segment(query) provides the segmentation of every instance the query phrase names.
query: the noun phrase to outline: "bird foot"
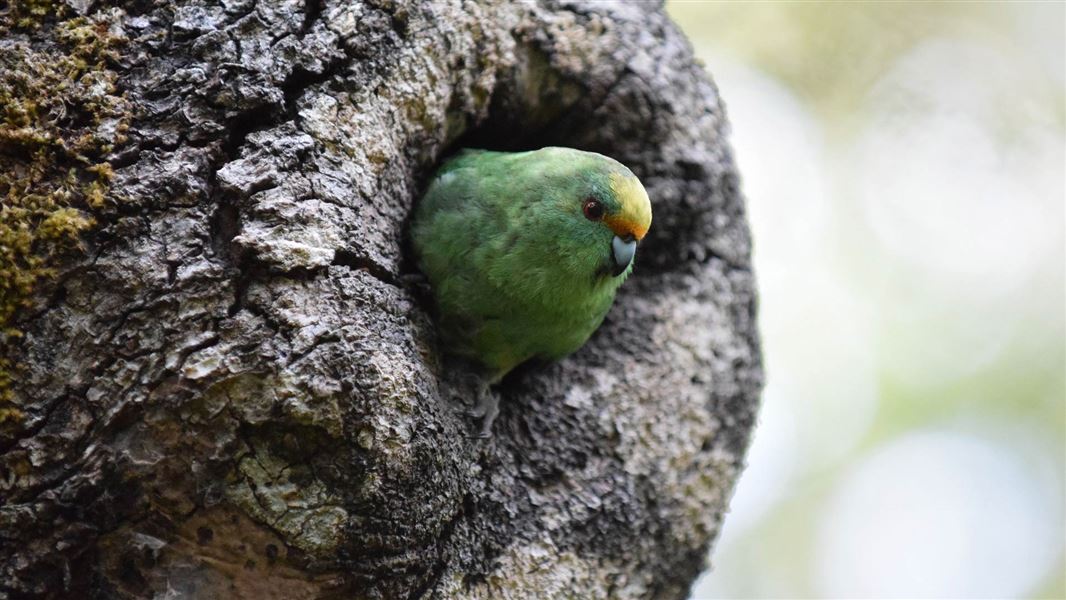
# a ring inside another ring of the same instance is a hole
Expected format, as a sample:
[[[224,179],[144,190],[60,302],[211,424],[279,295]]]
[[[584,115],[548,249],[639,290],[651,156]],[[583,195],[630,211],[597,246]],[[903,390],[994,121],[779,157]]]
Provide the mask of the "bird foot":
[[[421,273],[404,273],[399,276],[399,283],[406,289],[422,300],[429,302],[432,297],[431,288],[428,278]]]
[[[488,384],[484,383],[479,386],[477,394],[477,404],[464,412],[469,417],[476,420],[481,419],[481,424],[480,429],[474,437],[483,439],[492,437],[492,430],[493,424],[499,414],[499,400],[497,395],[493,392]]]

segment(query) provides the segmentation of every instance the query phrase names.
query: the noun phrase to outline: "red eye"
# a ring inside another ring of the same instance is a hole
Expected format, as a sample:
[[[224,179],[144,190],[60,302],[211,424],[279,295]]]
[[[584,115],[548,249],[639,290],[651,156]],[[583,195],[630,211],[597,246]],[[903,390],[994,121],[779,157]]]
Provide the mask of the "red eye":
[[[584,216],[588,219],[594,221],[598,221],[602,219],[604,215],[604,208],[601,202],[591,198],[585,200],[583,207]]]

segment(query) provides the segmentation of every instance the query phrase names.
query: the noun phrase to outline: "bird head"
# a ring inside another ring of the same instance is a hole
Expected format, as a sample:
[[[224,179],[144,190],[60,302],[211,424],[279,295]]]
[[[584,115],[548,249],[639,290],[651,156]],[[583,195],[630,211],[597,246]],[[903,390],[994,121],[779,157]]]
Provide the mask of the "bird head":
[[[606,173],[606,185],[599,186],[599,193],[589,195],[582,201],[582,216],[591,222],[599,223],[613,234],[610,242],[609,271],[612,277],[618,277],[627,271],[635,255],[637,245],[643,238],[651,224],[651,207],[647,193],[635,175],[627,170],[611,170]]]
[[[546,188],[552,190],[554,214],[550,226],[557,241],[556,260],[576,277],[586,278],[591,275],[593,284],[620,283],[631,268],[638,245],[649,229],[652,218],[650,201],[646,191],[636,176],[622,164],[604,155],[563,148],[546,148],[536,152],[545,154],[545,179],[551,182]]]
[[[648,195],[636,176],[620,162],[600,154],[561,147],[546,147],[538,150],[510,155],[502,159],[504,165],[492,180],[492,190],[508,198],[506,227],[500,227],[501,251],[491,276],[502,282],[512,273],[522,272],[520,283],[509,283],[519,294],[556,302],[565,295],[580,297],[592,288],[611,289],[622,283],[630,270],[640,241],[649,229],[652,217]]]

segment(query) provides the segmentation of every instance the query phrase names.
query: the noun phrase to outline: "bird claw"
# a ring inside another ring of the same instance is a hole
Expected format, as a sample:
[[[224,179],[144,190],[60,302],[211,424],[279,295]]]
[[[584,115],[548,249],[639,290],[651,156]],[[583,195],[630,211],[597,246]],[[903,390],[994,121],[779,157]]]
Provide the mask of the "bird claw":
[[[419,272],[414,272],[410,273],[404,273],[399,276],[399,279],[401,283],[414,286],[428,284],[428,278],[423,274]]]

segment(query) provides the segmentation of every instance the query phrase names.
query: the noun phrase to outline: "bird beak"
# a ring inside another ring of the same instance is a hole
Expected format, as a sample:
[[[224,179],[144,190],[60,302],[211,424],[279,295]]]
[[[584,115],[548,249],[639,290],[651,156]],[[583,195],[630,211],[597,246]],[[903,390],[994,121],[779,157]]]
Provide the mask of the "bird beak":
[[[637,243],[631,236],[626,236],[625,240],[619,236],[615,236],[612,241],[612,254],[613,264],[612,275],[617,277],[627,270],[635,254]]]

